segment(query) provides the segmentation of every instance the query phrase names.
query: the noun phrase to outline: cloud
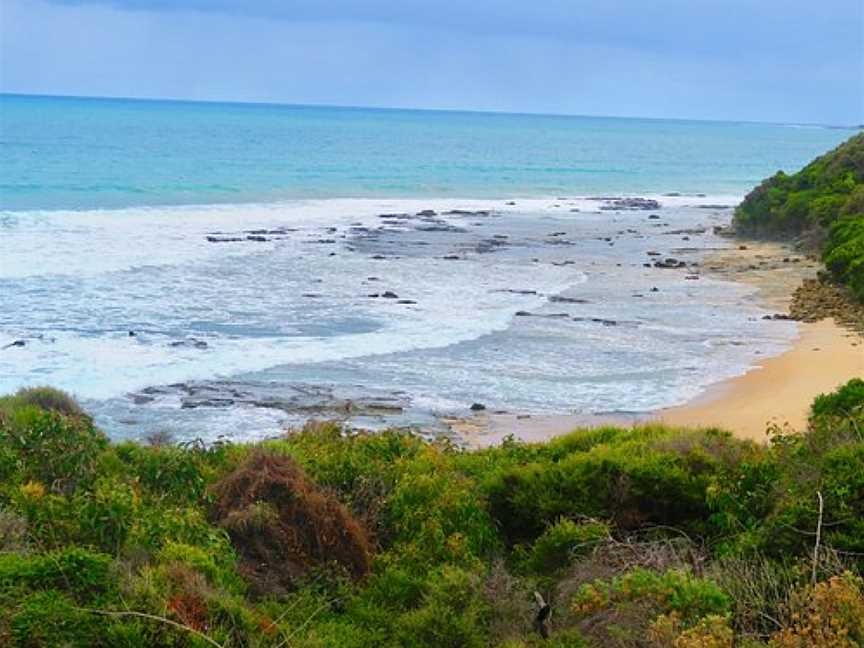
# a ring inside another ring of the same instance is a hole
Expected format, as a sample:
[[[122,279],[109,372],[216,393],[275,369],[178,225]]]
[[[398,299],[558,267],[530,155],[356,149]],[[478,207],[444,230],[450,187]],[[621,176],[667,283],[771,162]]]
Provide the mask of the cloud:
[[[0,36],[0,86],[4,91],[466,109],[847,123],[864,121],[864,46],[852,20],[840,19],[823,5],[766,2],[758,3],[667,0],[654,3],[538,0],[533,3],[484,0],[465,2],[302,1],[107,0],[100,2],[4,0]],[[862,10],[858,2],[832,0],[828,4],[853,12]]]

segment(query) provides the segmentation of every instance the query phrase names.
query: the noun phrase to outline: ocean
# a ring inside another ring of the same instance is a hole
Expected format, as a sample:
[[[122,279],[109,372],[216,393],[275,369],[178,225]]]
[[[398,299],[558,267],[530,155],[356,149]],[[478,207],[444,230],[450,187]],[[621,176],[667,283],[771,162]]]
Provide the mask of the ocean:
[[[778,169],[793,170],[852,135],[848,130],[805,126],[687,121],[0,95],[0,394],[28,385],[51,384],[73,392],[115,439],[167,431],[179,438],[261,438],[312,417],[339,417],[357,426],[405,425],[436,429],[442,415],[464,414],[472,404],[523,413],[641,413],[684,402],[719,380],[744,372],[762,357],[780,352],[795,334],[795,323],[763,320],[765,313],[748,287],[711,278],[699,269],[706,252],[730,244],[714,234],[749,188]],[[655,268],[655,258],[684,259],[682,268]]]

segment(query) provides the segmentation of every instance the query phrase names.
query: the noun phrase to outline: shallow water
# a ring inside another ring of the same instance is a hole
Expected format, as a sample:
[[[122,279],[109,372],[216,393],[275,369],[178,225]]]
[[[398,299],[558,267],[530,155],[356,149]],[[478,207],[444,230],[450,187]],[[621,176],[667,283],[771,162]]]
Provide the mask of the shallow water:
[[[476,401],[492,408],[538,413],[642,412],[682,402],[713,382],[744,371],[756,357],[780,351],[794,331],[794,323],[764,321],[747,288],[699,275],[701,250],[727,245],[711,228],[729,220],[729,210],[716,207],[724,197],[666,197],[662,209],[609,211],[610,202],[583,199],[514,201],[354,200],[110,212],[46,212],[7,223],[5,239],[10,245],[0,282],[7,306],[0,316],[0,346],[21,339],[27,346],[7,349],[0,356],[0,392],[35,383],[54,384],[77,393],[111,434],[128,437],[167,428],[179,436],[264,436],[311,415],[355,417],[361,424],[428,424],[430,414],[460,414]],[[689,268],[663,269],[643,265],[669,256],[688,262]]]
[[[729,221],[733,206],[752,185],[778,168],[793,169],[847,137],[848,131],[776,125],[55,98],[0,96],[0,348],[0,393],[35,384],[53,384],[77,394],[113,436],[126,438],[168,429],[181,438],[259,438],[311,417],[337,417],[368,427],[395,424],[441,429],[435,414],[462,414],[474,402],[509,411],[540,413],[643,412],[682,402],[717,380],[743,372],[759,357],[782,350],[795,331],[794,323],[763,320],[748,288],[699,275],[702,250],[727,245],[711,228]],[[617,209],[612,197],[642,195],[662,202],[656,209]],[[667,269],[643,266],[665,256],[684,260],[688,267]]]

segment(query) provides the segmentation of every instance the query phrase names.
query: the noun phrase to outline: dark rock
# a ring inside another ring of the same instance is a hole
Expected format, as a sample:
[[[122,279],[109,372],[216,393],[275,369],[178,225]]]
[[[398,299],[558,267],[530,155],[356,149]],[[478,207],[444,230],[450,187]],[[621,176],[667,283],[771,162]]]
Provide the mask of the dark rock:
[[[211,236],[207,236],[206,239],[207,241],[212,243],[233,242],[238,242],[244,240],[239,237],[227,237]]]
[[[509,244],[505,242],[497,239],[487,239],[479,242],[475,247],[475,251],[481,254],[493,252]]]
[[[136,337],[137,333],[133,330],[129,330],[128,333],[128,337]]]
[[[460,260],[460,258],[462,258],[457,255],[446,255],[440,258],[447,260]]]
[[[266,237],[258,235],[248,235],[245,240],[260,242],[265,242],[269,240]]]
[[[416,231],[429,232],[438,232],[461,233],[468,233],[466,229],[445,223],[434,223],[436,224],[424,225],[416,227]]]
[[[415,215],[419,216],[424,217],[436,216],[437,212],[433,210],[429,209],[424,209],[426,210],[422,210]]]
[[[398,299],[398,295],[394,292],[390,291],[386,291],[381,294],[382,299],[383,298],[394,299]]]
[[[520,317],[525,317],[530,316],[533,314],[527,311],[520,311],[522,310],[515,312],[515,316]]]
[[[473,211],[469,210],[454,209],[443,213],[446,215],[452,215],[475,216],[489,216],[491,212],[488,210],[479,210]]]
[[[662,268],[666,269],[679,268],[683,268],[687,266],[686,262],[675,259],[670,257],[663,260],[657,261],[653,264],[655,268]]]
[[[191,348],[204,349],[208,348],[207,342],[202,340],[198,340],[194,338],[190,338],[186,340],[179,340],[169,343],[169,346],[174,348],[181,347],[187,347]]]
[[[486,406],[480,403],[474,403],[470,406],[471,411],[481,411],[486,410]]]
[[[399,304],[417,304],[417,302],[413,300],[407,299],[401,299],[396,302]]]
[[[656,200],[636,197],[623,198],[610,201],[606,204],[600,207],[601,210],[646,210],[661,209],[660,203]]]
[[[776,314],[766,315],[761,318],[764,320],[771,320],[790,321],[794,321],[795,319],[794,317],[788,314],[778,313],[774,313]]]
[[[26,346],[27,342],[24,340],[16,340],[2,347],[3,350],[11,348],[22,348]]]
[[[548,298],[551,303],[559,303],[582,304],[591,303],[587,300],[578,298],[567,297],[555,295]]]

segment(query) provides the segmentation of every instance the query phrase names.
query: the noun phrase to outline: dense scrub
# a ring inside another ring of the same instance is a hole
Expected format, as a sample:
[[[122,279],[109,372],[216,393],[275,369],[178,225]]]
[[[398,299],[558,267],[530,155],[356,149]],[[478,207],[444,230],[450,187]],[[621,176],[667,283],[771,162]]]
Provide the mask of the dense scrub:
[[[838,281],[847,285],[860,301],[864,301],[864,132],[853,137],[832,151],[818,158],[797,173],[788,175],[781,171],[765,181],[751,192],[736,210],[735,220],[737,231],[750,235],[790,237],[806,234],[812,239],[819,241],[826,267]]]
[[[320,424],[259,445],[165,445],[110,444],[87,416],[73,407],[42,409],[62,394],[35,403],[18,395],[0,400],[0,646],[329,646],[552,647],[622,646],[727,647],[860,646],[864,640],[864,587],[860,578],[864,549],[864,388],[855,380],[836,393],[816,399],[808,431],[775,433],[765,446],[738,440],[719,430],[679,430],[658,426],[580,430],[545,444],[506,442],[498,448],[467,452],[396,431],[348,436],[335,425]],[[549,604],[550,617],[539,623],[535,592]]]

